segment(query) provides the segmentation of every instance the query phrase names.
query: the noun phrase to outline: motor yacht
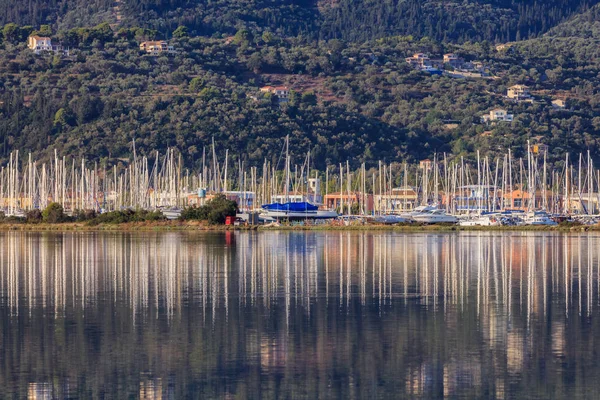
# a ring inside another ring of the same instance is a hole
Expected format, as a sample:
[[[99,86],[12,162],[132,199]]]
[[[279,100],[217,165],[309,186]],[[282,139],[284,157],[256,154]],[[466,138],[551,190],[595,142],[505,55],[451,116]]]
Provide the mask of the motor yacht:
[[[440,209],[436,206],[419,206],[411,212],[407,214],[404,214],[401,216],[409,218],[415,222],[431,224],[438,223],[455,223],[459,221],[455,216],[448,214],[442,209]]]
[[[534,212],[527,213],[523,219],[525,225],[541,225],[554,226],[558,224],[553,220],[550,217],[546,211],[534,211]]]

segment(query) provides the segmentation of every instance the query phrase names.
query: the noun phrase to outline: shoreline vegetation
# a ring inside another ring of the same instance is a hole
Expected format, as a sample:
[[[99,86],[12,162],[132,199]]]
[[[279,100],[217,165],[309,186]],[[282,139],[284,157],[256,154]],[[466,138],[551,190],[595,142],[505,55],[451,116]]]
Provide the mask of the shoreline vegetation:
[[[0,231],[51,231],[60,232],[77,231],[81,232],[116,231],[128,232],[137,231],[202,231],[206,232],[233,231],[383,231],[416,233],[475,231],[498,232],[508,231],[573,232],[600,232],[600,225],[588,225],[565,223],[554,226],[461,226],[446,224],[432,224],[428,225],[418,224],[378,225],[374,224],[360,225],[340,225],[326,224],[312,225],[282,224],[278,226],[244,225],[239,226],[210,224],[203,221],[158,220],[154,221],[141,221],[114,223],[107,223],[91,224],[87,222],[32,223],[4,221],[0,223]]]

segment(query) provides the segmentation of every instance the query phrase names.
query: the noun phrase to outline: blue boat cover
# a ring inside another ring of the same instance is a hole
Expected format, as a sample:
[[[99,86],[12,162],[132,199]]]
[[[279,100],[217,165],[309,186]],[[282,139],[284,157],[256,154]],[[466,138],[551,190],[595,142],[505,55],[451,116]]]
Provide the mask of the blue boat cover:
[[[318,211],[318,206],[313,205],[307,202],[289,202],[284,204],[278,203],[274,203],[262,205],[262,208],[266,210],[273,211],[300,212],[311,211]]]

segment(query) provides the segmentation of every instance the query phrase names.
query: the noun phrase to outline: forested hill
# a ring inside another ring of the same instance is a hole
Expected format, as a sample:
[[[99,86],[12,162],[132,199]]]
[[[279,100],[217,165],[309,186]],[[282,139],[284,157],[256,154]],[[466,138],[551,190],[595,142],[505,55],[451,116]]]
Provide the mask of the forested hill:
[[[167,34],[181,25],[188,27],[193,35],[213,35],[232,34],[242,27],[258,33],[267,30],[283,36],[298,36],[314,39],[329,39],[336,38],[351,41],[364,41],[394,35],[409,35],[453,42],[478,41],[504,42],[537,37],[571,16],[585,11],[599,0],[401,0],[159,0],[0,0],[0,24],[13,23],[36,26],[49,24],[56,28],[70,28],[94,25],[101,22],[118,23],[124,26],[143,26]]]
[[[393,34],[412,35],[419,37],[427,36],[438,40],[459,42],[484,40],[498,42],[514,41],[538,36],[575,13],[581,12],[599,1],[547,0],[543,1],[529,0],[424,1],[420,0],[386,1],[341,0],[324,13],[320,34],[323,38],[337,37],[347,40],[365,40]]]
[[[512,0],[444,2],[406,0],[401,2],[343,0],[313,3],[303,0],[186,1],[182,0],[43,0],[15,1],[0,0],[0,105],[0,164],[5,162],[13,150],[32,154],[40,161],[49,161],[55,152],[116,165],[131,155],[131,142],[135,138],[138,155],[177,148],[188,166],[198,166],[213,137],[220,155],[227,149],[234,159],[260,166],[266,158],[276,163],[286,136],[290,136],[290,152],[299,161],[310,151],[315,168],[351,161],[352,167],[403,160],[416,161],[444,152],[471,158],[477,152],[494,157],[511,149],[515,156],[523,156],[528,142],[548,145],[548,162],[562,162],[565,153],[590,152],[600,163],[600,51],[597,33],[600,6],[591,1],[520,1]],[[406,58],[420,52],[441,61],[446,53],[454,53],[476,73],[462,71],[446,62],[436,74],[414,68]],[[27,48],[27,37],[34,32],[52,37],[53,42],[71,47],[71,54],[36,53]],[[166,38],[175,51],[151,55],[139,49],[141,41]],[[529,85],[533,100],[517,102],[506,99],[507,88],[517,84]],[[515,117],[512,122],[486,123],[481,117],[500,107]],[[259,89],[269,85],[290,87],[289,102],[283,102]],[[510,42],[496,47],[493,42]]]
[[[600,39],[600,4],[597,4],[584,12],[576,14],[564,22],[551,29],[546,35],[549,37],[573,37],[593,39]]]

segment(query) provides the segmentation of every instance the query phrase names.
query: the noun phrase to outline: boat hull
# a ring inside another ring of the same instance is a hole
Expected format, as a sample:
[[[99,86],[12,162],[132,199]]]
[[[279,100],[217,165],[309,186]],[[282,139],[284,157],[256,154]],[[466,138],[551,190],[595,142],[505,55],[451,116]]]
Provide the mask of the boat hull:
[[[318,211],[305,211],[307,212],[299,211],[270,211],[261,213],[259,217],[265,220],[294,220],[317,219],[333,219],[338,217],[337,213],[333,211],[320,210]]]

